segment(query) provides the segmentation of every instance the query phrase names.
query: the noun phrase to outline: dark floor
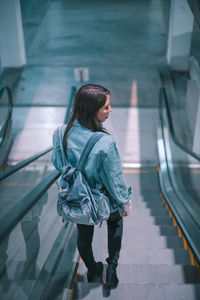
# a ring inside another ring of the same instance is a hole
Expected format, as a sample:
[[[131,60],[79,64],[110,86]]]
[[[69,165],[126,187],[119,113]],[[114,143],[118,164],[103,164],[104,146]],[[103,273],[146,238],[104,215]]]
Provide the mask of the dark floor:
[[[70,85],[75,84],[74,77],[74,68],[84,67],[89,69],[89,77],[91,82],[103,84],[112,91],[112,105],[121,106],[158,107],[158,90],[160,83],[158,72],[158,67],[162,62],[166,52],[168,25],[169,3],[161,1],[122,1],[113,1],[46,1],[42,2],[36,1],[27,5],[27,1],[22,1],[22,12],[28,63],[21,75],[21,79],[16,94],[16,103],[36,103],[65,104]],[[137,103],[131,99],[135,83],[137,88]]]

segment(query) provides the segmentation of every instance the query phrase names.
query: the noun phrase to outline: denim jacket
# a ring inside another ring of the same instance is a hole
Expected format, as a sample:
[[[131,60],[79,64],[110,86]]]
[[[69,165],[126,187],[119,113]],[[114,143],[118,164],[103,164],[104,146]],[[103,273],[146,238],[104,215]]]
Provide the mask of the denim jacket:
[[[131,187],[126,187],[123,176],[120,156],[114,140],[112,136],[106,133],[94,146],[85,164],[83,173],[91,188],[96,188],[101,190],[105,189],[110,201],[110,208],[111,212],[119,210],[120,214],[125,214],[125,203],[130,199],[132,191]],[[67,158],[72,167],[76,167],[80,158],[82,152],[87,142],[93,133],[93,131],[82,126],[76,119],[67,136]],[[63,165],[62,160],[59,140],[54,131],[53,138],[53,150],[51,159],[53,164],[58,171],[62,172]],[[66,125],[62,125],[62,141],[65,131]]]

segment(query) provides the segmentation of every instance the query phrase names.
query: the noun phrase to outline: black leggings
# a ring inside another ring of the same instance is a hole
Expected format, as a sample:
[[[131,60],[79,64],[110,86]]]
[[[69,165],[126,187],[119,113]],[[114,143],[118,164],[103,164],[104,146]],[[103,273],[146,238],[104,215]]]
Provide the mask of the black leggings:
[[[108,257],[106,260],[108,264],[113,264],[116,266],[118,265],[118,261],[121,247],[122,236],[123,232],[123,219],[119,214],[118,212],[114,213],[111,213],[111,214],[107,222],[108,234]],[[88,269],[88,270],[92,270],[95,264],[95,261],[92,248],[92,244],[94,231],[94,226],[87,225],[77,224],[78,234],[77,241],[77,245],[79,252],[80,255],[85,264]]]

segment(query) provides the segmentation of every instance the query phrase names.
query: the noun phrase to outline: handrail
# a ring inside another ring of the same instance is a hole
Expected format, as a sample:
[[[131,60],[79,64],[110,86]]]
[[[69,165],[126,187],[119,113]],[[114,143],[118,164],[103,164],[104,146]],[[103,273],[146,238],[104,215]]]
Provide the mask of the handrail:
[[[46,149],[30,157],[15,165],[8,168],[7,170],[3,171],[0,172],[0,181],[4,179],[12,174],[26,166],[52,150],[54,148],[51,146]],[[77,88],[73,87],[72,86],[69,98],[65,116],[64,121],[64,123],[66,123],[69,117],[71,109],[72,102],[75,95],[76,89]]]
[[[13,104],[12,95],[10,88],[6,86],[7,87],[2,87],[0,90],[0,100],[1,98],[1,97],[4,93],[6,90],[8,97],[8,99],[10,106],[9,105],[9,110],[1,128],[0,129],[0,133],[3,133],[1,134],[2,138],[0,142],[0,147],[1,145],[2,144],[6,134],[6,129],[9,123],[10,118],[11,120],[12,112],[12,108]]]
[[[0,90],[0,99],[5,90],[7,90],[9,102],[10,102],[11,108],[13,106],[13,102],[11,89],[7,86],[3,86]]]
[[[52,150],[52,146],[51,146],[46,149],[30,157],[15,165],[8,168],[7,170],[3,171],[0,172],[0,181],[11,175],[17,171],[23,168],[32,162],[38,159],[39,158]]]
[[[8,234],[14,227],[19,221],[28,211],[40,198],[48,189],[55,181],[60,175],[60,171],[54,170],[50,175],[41,182],[20,201],[5,217],[1,220],[0,235],[0,243]],[[73,91],[70,96],[70,107],[68,104],[68,108],[66,114],[65,121],[67,122],[71,108],[72,102],[71,97],[74,97],[75,88],[72,88]],[[47,152],[51,150],[52,148],[51,146],[50,150],[46,150]],[[44,154],[40,155],[41,156]]]
[[[158,149],[160,162],[159,181],[160,179],[161,190],[168,204],[188,243],[197,261],[200,265],[200,247],[199,243],[200,235],[200,225],[197,211],[199,211],[199,207],[194,208],[189,206],[189,202],[184,200],[184,196],[180,193],[176,185],[175,180],[173,177],[173,168],[168,160],[168,151],[170,150],[169,141],[165,140],[165,136],[163,115],[161,110],[162,100],[164,90],[162,87],[160,90],[160,121],[161,127],[158,131],[159,138],[158,139]],[[166,106],[166,115],[168,123],[169,133],[171,136],[173,142],[183,151],[189,154],[189,152],[184,150],[185,147],[180,147],[179,143],[176,139],[174,140],[175,135],[173,129],[173,125],[169,116],[169,112]],[[172,177],[170,174],[170,170],[172,170]]]
[[[68,103],[66,112],[64,120],[64,124],[66,124],[69,118],[71,110],[72,102],[75,96],[76,92],[76,87],[73,86],[71,89],[71,91]]]
[[[159,110],[161,114],[162,101],[164,101],[166,106],[166,110],[169,122],[169,128],[171,136],[172,136],[173,142],[185,152],[192,156],[194,158],[200,161],[200,155],[199,155],[194,152],[190,150],[180,143],[175,134],[175,132],[172,119],[171,114],[167,97],[166,91],[164,87],[161,87],[160,91],[159,106],[160,109]]]

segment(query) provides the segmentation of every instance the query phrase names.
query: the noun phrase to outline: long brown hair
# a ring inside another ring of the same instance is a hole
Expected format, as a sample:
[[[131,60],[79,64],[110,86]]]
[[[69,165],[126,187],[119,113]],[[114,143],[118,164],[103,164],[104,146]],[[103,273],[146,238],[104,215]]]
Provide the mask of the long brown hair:
[[[66,151],[67,141],[67,135],[74,122],[76,118],[80,124],[85,127],[93,131],[99,131],[107,133],[105,129],[102,127],[102,123],[97,120],[96,117],[98,111],[105,103],[108,95],[110,95],[110,91],[102,86],[93,84],[86,84],[81,87],[78,91],[75,98],[72,114],[65,130],[63,141],[64,148]]]

